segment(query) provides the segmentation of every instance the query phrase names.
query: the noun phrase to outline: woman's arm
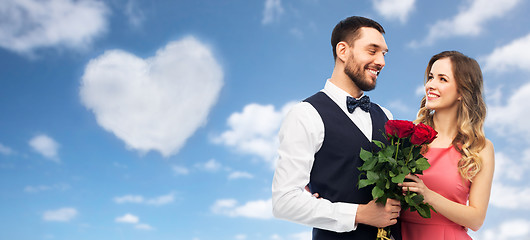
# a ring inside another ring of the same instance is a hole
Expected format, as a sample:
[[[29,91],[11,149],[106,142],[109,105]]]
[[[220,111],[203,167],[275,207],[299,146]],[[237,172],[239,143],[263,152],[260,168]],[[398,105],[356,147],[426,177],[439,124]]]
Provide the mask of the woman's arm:
[[[482,167],[480,171],[474,178],[470,188],[469,201],[469,205],[465,205],[454,202],[431,190],[426,187],[422,180],[415,176],[410,175],[405,177],[415,181],[402,183],[403,188],[408,187],[410,191],[416,192],[424,196],[425,202],[431,204],[436,211],[455,223],[466,227],[476,231],[481,227],[485,219],[490,196],[491,189],[494,170],[494,150],[492,142],[487,139],[485,148],[479,154],[482,159]]]

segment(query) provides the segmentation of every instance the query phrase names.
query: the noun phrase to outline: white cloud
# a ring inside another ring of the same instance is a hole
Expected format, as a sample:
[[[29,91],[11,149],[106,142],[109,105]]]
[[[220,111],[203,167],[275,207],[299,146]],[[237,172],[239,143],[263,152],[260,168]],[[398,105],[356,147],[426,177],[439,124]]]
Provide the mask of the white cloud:
[[[6,155],[10,155],[14,153],[14,151],[10,148],[0,143],[0,154]]]
[[[311,240],[312,238],[312,231],[308,231],[306,232],[302,232],[294,234],[292,234],[290,239],[297,240]]]
[[[304,37],[304,33],[301,29],[297,28],[293,28],[289,30],[289,33],[294,36],[300,39],[303,39]]]
[[[422,85],[420,85],[416,88],[415,93],[415,95],[422,97],[425,96],[425,87],[422,83]]]
[[[221,163],[220,163],[214,159],[211,159],[204,163],[199,163],[195,165],[198,168],[202,170],[211,172],[215,172],[221,169],[222,166]]]
[[[177,175],[187,175],[189,172],[189,170],[185,167],[174,165],[172,167],[173,172]]]
[[[116,162],[113,162],[113,166],[115,166],[117,168],[125,169],[129,167],[127,165]]]
[[[115,218],[116,223],[117,222],[124,223],[128,223],[135,224],[139,222],[139,217],[136,216],[129,213],[128,213],[123,216]]]
[[[228,177],[228,179],[240,179],[245,178],[250,179],[254,177],[253,175],[247,172],[235,171],[231,173],[230,173]]]
[[[237,200],[233,199],[220,199],[219,201],[218,199],[212,207],[212,211],[216,213],[218,213],[222,211],[220,210],[226,209],[230,209],[234,208],[237,204]]]
[[[70,186],[67,184],[55,184],[50,186],[48,185],[29,186],[27,186],[24,188],[24,192],[31,193],[35,193],[52,190],[57,190],[64,191],[70,189]]]
[[[142,10],[138,5],[137,1],[135,0],[128,0],[126,6],[125,4],[124,12],[130,22],[128,23],[134,27],[140,27],[143,23],[145,20],[145,16]]]
[[[274,234],[272,235],[271,235],[270,239],[273,240],[281,240],[282,239],[281,236],[277,235],[279,234]]]
[[[262,24],[266,25],[278,20],[280,16],[284,13],[284,10],[282,6],[281,0],[265,0],[265,6],[263,14]]]
[[[243,240],[247,239],[247,236],[244,234],[239,234],[235,236],[235,239],[238,240]]]
[[[102,55],[92,60],[87,64],[82,80],[80,94],[83,104],[94,113],[98,124],[106,130],[113,133],[126,143],[127,147],[145,153],[151,150],[159,151],[163,156],[167,157],[177,153],[191,135],[201,126],[205,124],[210,110],[216,102],[223,83],[223,70],[209,48],[191,36],[178,41],[171,42],[157,52],[154,57],[143,59],[124,51],[118,50],[109,50]]]
[[[114,198],[114,202],[119,203],[117,204],[128,203],[143,203],[144,201],[144,200],[143,196],[139,195],[124,195],[126,196],[116,197]]]
[[[146,204],[150,205],[154,205],[158,206],[168,204],[173,202],[175,198],[175,193],[168,193],[170,194],[160,196],[155,198],[149,199],[146,200]]]
[[[493,19],[502,17],[507,14],[510,10],[514,9],[521,0],[473,0],[464,2],[469,2],[469,6],[463,7],[457,15],[450,19],[440,20],[431,26],[426,38],[420,42],[412,42],[410,46],[423,45],[431,45],[437,40],[444,38],[447,38],[455,36],[478,36],[482,31],[486,22]]]
[[[29,145],[36,151],[42,155],[46,158],[55,162],[60,162],[60,160],[58,156],[58,152],[59,144],[53,139],[46,135],[38,135],[33,138],[29,141]]]
[[[158,206],[168,204],[174,201],[175,197],[175,193],[171,192],[171,193],[148,199],[147,199],[140,195],[127,195],[119,197],[116,197],[113,199],[115,203],[119,204],[128,203],[154,205]]]
[[[494,182],[492,188],[490,202],[491,205],[496,207],[505,209],[526,210],[530,210],[530,205],[527,203],[530,203],[530,187],[517,186],[499,183],[500,182]]]
[[[134,226],[136,229],[143,230],[153,230],[154,228],[148,224],[142,223],[140,221],[139,217],[134,215],[130,213],[128,213],[120,217],[116,217],[115,220],[115,222],[119,223],[134,224]]]
[[[408,17],[414,9],[415,0],[372,0],[374,10],[384,17],[388,19],[396,19],[403,23],[407,21]]]
[[[396,99],[396,100],[392,100],[387,106],[389,107],[387,108],[391,110],[391,112],[393,112],[410,113],[416,111],[411,108],[414,107],[409,104],[406,104],[401,101],[402,100]],[[417,107],[419,110],[419,105]]]
[[[269,219],[273,218],[272,211],[272,203],[271,199],[266,200],[262,200],[250,201],[242,205],[238,205],[237,200],[233,199],[220,199],[222,200],[217,200],[211,208],[213,213],[218,214],[224,215],[232,217],[242,217],[260,219]]]
[[[526,219],[509,219],[511,220],[506,220],[499,225],[494,229],[488,229],[482,232],[481,240],[498,240],[519,239],[530,239],[530,228],[527,226],[530,226],[530,220]]]
[[[68,222],[77,216],[78,212],[75,208],[65,207],[66,208],[62,208],[55,210],[51,210],[44,212],[43,216],[43,220],[47,221],[51,221]]]
[[[504,46],[496,48],[491,54],[480,59],[485,62],[484,71],[490,71],[503,72],[518,69],[526,71],[530,71],[530,34],[529,34],[521,38],[514,40],[510,43]]]
[[[153,227],[148,224],[140,223],[142,224],[136,224],[135,227],[136,229],[145,230],[153,230]]]
[[[285,238],[277,234],[275,234],[271,235],[269,239],[274,240],[288,239],[291,240],[311,240],[312,238],[312,231],[308,231],[304,232],[301,232],[287,235]]]
[[[2,16],[2,21],[0,21],[0,46],[13,51],[21,53],[27,53],[31,54],[35,49],[46,47],[66,46],[72,48],[85,48],[98,36],[105,32],[107,27],[107,16],[109,12],[108,8],[102,1],[90,0],[79,1],[69,0],[4,0],[0,2],[0,16]]]
[[[494,180],[502,181],[503,180],[508,180],[519,181],[530,172],[530,149],[526,149],[528,150],[523,151],[522,156],[518,157],[511,157],[503,152],[499,152],[495,153],[495,167]]]
[[[249,104],[244,107],[243,111],[234,113],[228,118],[227,123],[230,129],[224,132],[219,136],[216,137],[212,140],[217,143],[232,147],[237,151],[244,154],[249,154],[257,156],[273,165],[279,143],[277,138],[277,134],[284,116],[294,103],[292,102],[284,105],[282,109],[276,110],[274,106],[270,105]]]
[[[489,82],[485,82],[484,89],[484,93],[486,101],[486,105],[488,106],[495,105],[500,105],[504,99],[502,97],[503,93],[502,88],[503,90],[503,83],[499,84],[500,85],[494,84],[497,86],[493,87],[490,87]]]
[[[526,136],[530,136],[530,126],[528,123],[528,119],[530,119],[530,103],[527,99],[530,94],[530,83],[527,83],[516,90],[508,99],[505,105],[492,105],[488,106],[488,114],[486,120],[486,126],[497,132],[499,135],[519,139],[525,139],[530,143],[530,139]]]

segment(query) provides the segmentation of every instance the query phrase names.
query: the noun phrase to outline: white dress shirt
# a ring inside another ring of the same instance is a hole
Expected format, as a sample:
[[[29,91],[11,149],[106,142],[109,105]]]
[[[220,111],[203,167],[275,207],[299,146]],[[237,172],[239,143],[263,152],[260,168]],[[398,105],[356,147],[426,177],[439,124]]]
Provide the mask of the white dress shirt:
[[[283,121],[279,133],[280,145],[278,151],[279,156],[277,163],[272,186],[273,214],[279,218],[322,229],[338,232],[348,232],[356,229],[355,220],[358,204],[338,202],[333,203],[326,199],[317,199],[304,189],[309,182],[315,154],[321,148],[324,138],[324,124],[318,112],[310,103],[300,102],[291,108]],[[351,115],[346,108],[346,97],[350,95],[332,83],[328,79],[322,92],[326,94],[340,107],[370,141],[372,140],[372,126],[370,114],[357,107]],[[386,109],[381,107],[389,119],[393,118],[391,113]]]

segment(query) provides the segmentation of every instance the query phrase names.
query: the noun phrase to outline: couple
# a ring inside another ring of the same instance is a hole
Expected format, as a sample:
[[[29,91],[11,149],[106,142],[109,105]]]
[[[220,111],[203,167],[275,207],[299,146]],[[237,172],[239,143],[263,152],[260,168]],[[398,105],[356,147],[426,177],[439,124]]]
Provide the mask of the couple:
[[[313,240],[376,239],[377,228],[390,226],[393,239],[470,239],[466,229],[478,230],[485,219],[494,169],[494,153],[492,143],[485,138],[483,127],[486,109],[482,94],[482,76],[480,68],[476,61],[458,52],[443,52],[432,57],[426,70],[425,93],[416,121],[429,125],[438,132],[438,136],[423,153],[432,166],[420,176],[406,176],[411,180],[399,185],[424,196],[424,201],[432,205],[437,212],[429,219],[423,219],[416,212],[402,211],[398,200],[389,199],[385,205],[375,203],[369,188],[358,189],[357,184],[362,161],[359,157],[360,148],[372,149],[372,140],[386,141],[383,136],[385,122],[393,117],[388,110],[370,102],[364,91],[374,90],[378,74],[385,65],[384,57],[388,50],[384,37],[384,29],[376,22],[370,19],[353,16],[338,22],[332,33],[331,42],[336,63],[331,78],[327,80],[324,89],[293,107],[284,120],[279,133],[280,144],[279,155],[272,187],[273,213],[277,217],[314,227]]]

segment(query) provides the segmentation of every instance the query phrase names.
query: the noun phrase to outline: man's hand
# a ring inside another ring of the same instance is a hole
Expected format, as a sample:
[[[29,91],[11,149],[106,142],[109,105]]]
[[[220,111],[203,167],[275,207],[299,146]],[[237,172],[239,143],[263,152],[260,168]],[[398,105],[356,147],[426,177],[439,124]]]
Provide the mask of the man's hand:
[[[394,199],[388,199],[385,205],[377,203],[373,200],[366,204],[360,204],[358,207],[356,217],[356,223],[359,224],[360,223],[377,227],[386,227],[397,223],[397,218],[401,209],[400,202]]]

